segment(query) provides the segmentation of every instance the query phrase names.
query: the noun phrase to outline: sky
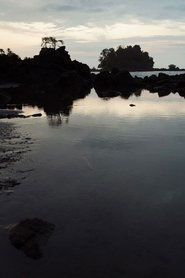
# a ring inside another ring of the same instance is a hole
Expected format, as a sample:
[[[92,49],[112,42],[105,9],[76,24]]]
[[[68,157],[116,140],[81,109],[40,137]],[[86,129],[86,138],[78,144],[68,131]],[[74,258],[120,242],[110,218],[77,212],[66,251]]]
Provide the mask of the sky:
[[[72,59],[76,59],[92,66],[97,66],[100,53],[104,48],[116,47],[120,45],[126,46],[138,44],[154,58],[155,67],[168,67],[169,64],[173,63],[182,68],[185,68],[185,0],[79,0],[0,0],[0,48],[10,48],[23,58],[26,56],[33,56],[39,52],[42,36],[54,36],[59,39],[63,39]]]

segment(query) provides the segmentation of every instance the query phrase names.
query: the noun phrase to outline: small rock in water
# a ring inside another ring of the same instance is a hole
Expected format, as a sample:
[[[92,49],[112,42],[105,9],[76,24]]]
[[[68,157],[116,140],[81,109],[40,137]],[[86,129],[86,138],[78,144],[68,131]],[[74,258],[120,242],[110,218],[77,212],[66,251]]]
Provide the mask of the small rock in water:
[[[130,103],[130,107],[135,107],[137,105],[131,104]]]
[[[14,247],[23,251],[25,255],[33,259],[38,259],[42,257],[42,253],[40,247],[41,243],[45,242],[50,237],[54,230],[55,229],[55,225],[36,218],[34,219],[27,219],[12,227],[9,231],[9,238],[11,243]]]
[[[32,117],[41,117],[43,115],[40,113],[36,113],[38,114],[33,114]]]

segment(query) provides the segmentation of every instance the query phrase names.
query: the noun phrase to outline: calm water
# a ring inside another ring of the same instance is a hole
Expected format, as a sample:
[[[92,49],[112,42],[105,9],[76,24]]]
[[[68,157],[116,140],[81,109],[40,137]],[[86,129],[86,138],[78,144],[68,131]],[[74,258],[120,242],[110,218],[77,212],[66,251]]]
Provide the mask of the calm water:
[[[14,165],[15,176],[23,182],[9,195],[3,193],[0,197],[1,206],[0,213],[0,246],[1,263],[0,278],[24,278],[99,277],[103,278],[142,277],[157,277],[170,278],[183,277],[185,273],[184,263],[185,259],[185,176],[184,166],[185,158],[185,99],[176,94],[160,98],[156,95],[143,90],[141,97],[131,96],[128,100],[117,98],[107,100],[99,99],[94,91],[86,99],[75,101],[69,117],[62,114],[48,117],[43,113],[43,118],[20,120],[12,120],[7,123],[14,123],[17,131],[31,137],[33,142],[30,152],[25,153],[23,159]],[[33,261],[10,245],[5,227],[10,224],[18,222],[23,219],[37,217],[57,225],[55,231],[44,250],[44,257],[37,261]],[[39,108],[24,107],[25,113],[37,112]],[[19,171],[29,171],[24,177]],[[134,108],[129,107],[131,103],[136,104]]]

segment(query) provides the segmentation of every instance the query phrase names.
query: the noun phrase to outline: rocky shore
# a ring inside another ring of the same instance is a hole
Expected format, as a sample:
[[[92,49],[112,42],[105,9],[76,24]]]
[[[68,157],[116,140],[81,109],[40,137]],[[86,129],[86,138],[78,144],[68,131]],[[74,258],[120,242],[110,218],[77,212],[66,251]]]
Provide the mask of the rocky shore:
[[[0,69],[3,73],[0,77],[0,118],[10,118],[14,117],[25,118],[21,111],[8,109],[11,103],[18,106],[24,104],[41,107],[47,115],[58,114],[55,112],[62,111],[65,115],[69,114],[74,100],[86,97],[90,92],[93,87],[100,98],[120,96],[128,99],[132,93],[140,94],[142,89],[146,89],[152,92],[157,92],[161,97],[173,93],[179,93],[183,98],[185,95],[185,74],[176,75],[172,76],[162,73],[148,77],[141,78],[137,77],[132,77],[128,71],[121,71],[115,68],[110,71],[102,71],[97,74],[91,72],[89,66],[71,59],[69,54],[66,50],[65,45],[58,48],[42,48],[39,54],[32,58],[28,58],[21,60],[16,54],[0,55]]]
[[[157,92],[161,96],[167,95],[171,93],[179,93],[180,96],[185,96],[185,74],[171,76],[164,73],[159,73],[159,75],[153,75],[149,77],[140,78],[136,77],[132,77],[130,73],[126,71],[113,70],[112,72],[101,72],[97,75],[93,74],[93,85],[99,97],[112,97],[120,95],[125,97],[138,90],[139,89],[146,89],[152,92]]]

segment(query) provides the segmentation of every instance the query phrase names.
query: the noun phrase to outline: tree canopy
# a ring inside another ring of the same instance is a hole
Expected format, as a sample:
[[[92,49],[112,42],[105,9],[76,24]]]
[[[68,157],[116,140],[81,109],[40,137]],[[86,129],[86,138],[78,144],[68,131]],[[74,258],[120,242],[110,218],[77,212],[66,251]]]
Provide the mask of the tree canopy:
[[[41,47],[44,48],[52,48],[56,49],[57,46],[60,46],[64,44],[64,41],[62,40],[58,40],[54,37],[43,37],[42,40]]]
[[[173,71],[178,70],[179,70],[179,66],[178,68],[175,64],[170,64],[169,66],[169,70]]]
[[[153,58],[149,56],[148,52],[146,52],[142,51],[140,46],[138,45],[134,45],[136,46],[128,46],[126,47],[120,46],[115,50],[114,48],[104,49],[102,51],[100,55],[99,61],[100,63],[98,67],[104,70],[112,70],[113,68],[117,68],[121,70],[135,71],[138,70],[152,70],[154,65],[154,63]]]

